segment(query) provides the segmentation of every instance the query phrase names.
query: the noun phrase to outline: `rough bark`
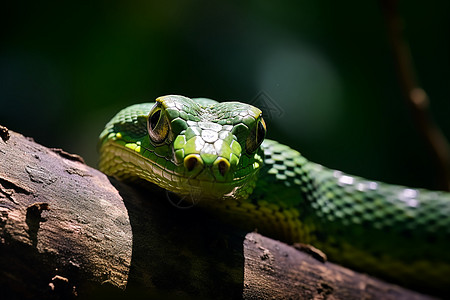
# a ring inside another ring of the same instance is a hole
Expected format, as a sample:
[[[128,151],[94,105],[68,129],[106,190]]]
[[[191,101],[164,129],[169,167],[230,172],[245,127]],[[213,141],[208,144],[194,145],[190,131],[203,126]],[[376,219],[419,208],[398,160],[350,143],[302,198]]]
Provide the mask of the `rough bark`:
[[[210,219],[198,209],[178,209],[172,206],[162,190],[152,191],[123,184],[86,165],[76,156],[57,149],[48,149],[16,133],[7,131],[3,126],[0,147],[0,299],[46,299],[95,298],[121,299],[135,297],[228,299],[233,298],[260,299],[429,299],[428,297],[327,262],[323,263],[290,246],[254,233],[247,233]]]

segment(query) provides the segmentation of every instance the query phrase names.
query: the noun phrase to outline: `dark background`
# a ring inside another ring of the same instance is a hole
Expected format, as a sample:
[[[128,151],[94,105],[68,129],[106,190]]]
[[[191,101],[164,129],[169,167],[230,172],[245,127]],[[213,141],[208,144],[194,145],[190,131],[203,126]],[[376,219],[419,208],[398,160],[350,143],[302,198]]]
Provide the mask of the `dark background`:
[[[110,1],[63,1],[55,3],[12,1],[2,5],[2,43],[0,49],[0,124],[31,137],[48,147],[58,147],[83,156],[89,165],[95,166],[97,160],[96,145],[98,135],[107,121],[120,109],[134,103],[149,101],[166,94],[180,94],[192,97],[204,96],[223,101],[234,100],[250,103],[259,95],[282,114],[267,117],[268,137],[290,145],[312,160],[353,174],[394,183],[431,188],[436,186],[436,173],[430,153],[417,131],[411,115],[402,98],[387,37],[385,24],[377,1],[318,1],[132,1],[117,3]],[[420,82],[430,96],[433,115],[445,134],[450,137],[450,0],[414,1],[401,1],[400,6]]]

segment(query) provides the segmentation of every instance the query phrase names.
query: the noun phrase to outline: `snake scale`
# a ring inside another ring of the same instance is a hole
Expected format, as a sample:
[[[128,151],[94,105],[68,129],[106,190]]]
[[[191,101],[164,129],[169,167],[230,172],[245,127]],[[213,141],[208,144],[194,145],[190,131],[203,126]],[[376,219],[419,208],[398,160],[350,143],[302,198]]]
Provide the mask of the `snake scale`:
[[[183,96],[171,95],[158,98],[154,103],[135,104],[122,110],[107,124],[100,136],[100,170],[121,180],[143,179],[192,201],[220,218],[250,229],[256,228],[263,234],[290,243],[299,242],[312,245],[324,251],[332,261],[420,290],[442,295],[450,291],[450,193],[399,186],[368,180],[324,167],[309,161],[298,152],[273,140],[265,139],[266,127],[260,110],[253,106],[237,102],[219,102],[204,98],[191,99]]]

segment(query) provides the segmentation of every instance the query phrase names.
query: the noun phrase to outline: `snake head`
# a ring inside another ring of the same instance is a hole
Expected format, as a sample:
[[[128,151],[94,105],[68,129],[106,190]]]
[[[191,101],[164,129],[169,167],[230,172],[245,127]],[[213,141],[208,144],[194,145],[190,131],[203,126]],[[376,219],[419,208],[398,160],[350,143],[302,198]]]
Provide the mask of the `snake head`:
[[[262,112],[257,108],[250,105],[236,102],[225,102],[221,103],[208,99],[192,99],[181,96],[170,95],[158,98],[147,118],[147,130],[150,144],[149,148],[160,157],[164,157],[164,166],[160,166],[163,174],[156,180],[150,180],[161,186],[178,194],[192,193],[193,189],[198,198],[246,197],[252,190],[256,179],[255,175],[262,165],[260,146],[265,136],[266,126],[262,117]]]

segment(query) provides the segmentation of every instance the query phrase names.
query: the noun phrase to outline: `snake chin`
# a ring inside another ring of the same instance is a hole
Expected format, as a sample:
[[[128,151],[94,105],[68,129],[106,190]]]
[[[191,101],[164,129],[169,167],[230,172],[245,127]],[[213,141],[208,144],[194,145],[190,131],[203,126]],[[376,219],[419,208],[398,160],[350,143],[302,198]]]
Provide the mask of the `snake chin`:
[[[253,172],[245,176],[229,181],[207,181],[195,179],[182,180],[175,184],[174,181],[161,182],[157,183],[161,187],[184,198],[187,198],[196,203],[201,202],[207,202],[233,199],[234,200],[242,200],[247,198],[252,193],[256,183],[257,176],[257,172]]]

